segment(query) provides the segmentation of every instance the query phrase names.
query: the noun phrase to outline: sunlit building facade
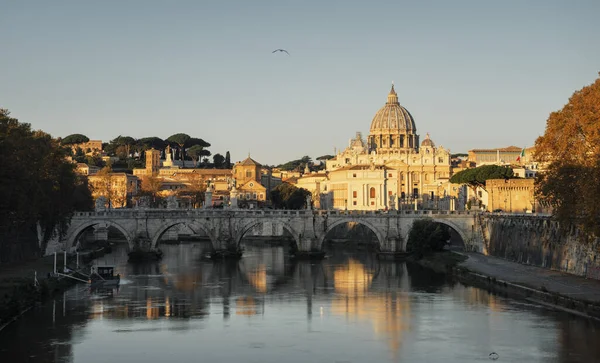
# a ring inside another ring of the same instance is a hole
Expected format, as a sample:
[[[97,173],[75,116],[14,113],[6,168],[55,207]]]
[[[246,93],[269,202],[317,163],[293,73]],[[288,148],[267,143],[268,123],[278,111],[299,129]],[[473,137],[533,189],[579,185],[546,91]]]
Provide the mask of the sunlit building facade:
[[[374,210],[393,208],[401,201],[412,199],[431,200],[445,196],[451,192],[448,183],[451,173],[451,162],[450,151],[435,144],[428,134],[421,143],[414,119],[407,109],[400,105],[396,91],[392,85],[385,105],[377,111],[371,123],[369,136],[364,140],[360,131],[350,142],[348,147],[326,162],[325,175],[315,178],[308,174],[298,180],[298,185],[319,196],[319,207],[325,209]]]

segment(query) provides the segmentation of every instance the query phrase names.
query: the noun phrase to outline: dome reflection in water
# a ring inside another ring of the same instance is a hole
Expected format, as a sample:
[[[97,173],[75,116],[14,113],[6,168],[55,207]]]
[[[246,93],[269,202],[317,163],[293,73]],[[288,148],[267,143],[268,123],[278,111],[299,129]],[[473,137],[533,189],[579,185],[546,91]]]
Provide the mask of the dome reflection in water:
[[[586,320],[523,302],[493,295],[483,290],[462,285],[418,266],[378,261],[368,249],[331,248],[328,259],[321,262],[293,262],[288,257],[287,247],[274,245],[246,246],[244,258],[240,261],[215,263],[202,259],[211,246],[205,242],[161,246],[165,253],[163,261],[146,264],[127,264],[126,254],[120,247],[101,259],[98,264],[114,265],[122,278],[119,289],[91,290],[79,284],[48,303],[33,310],[0,332],[0,355],[6,362],[93,362],[120,361],[149,363],[171,361],[227,362],[231,361],[262,362],[351,361],[406,362],[423,361],[442,362],[479,362],[487,360],[490,352],[496,352],[503,362],[593,362],[600,356],[600,326]]]

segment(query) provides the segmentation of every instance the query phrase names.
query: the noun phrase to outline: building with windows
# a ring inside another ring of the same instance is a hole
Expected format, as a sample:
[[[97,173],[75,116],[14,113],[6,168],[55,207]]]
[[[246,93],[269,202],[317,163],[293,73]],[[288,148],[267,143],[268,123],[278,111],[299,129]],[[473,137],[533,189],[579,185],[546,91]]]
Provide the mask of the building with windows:
[[[314,177],[309,174],[298,179],[297,185],[319,195],[320,208],[331,209],[376,210],[397,207],[400,202],[411,200],[431,201],[451,195],[451,189],[448,181],[451,175],[451,162],[450,151],[440,146],[436,146],[428,133],[421,143],[414,119],[407,109],[400,105],[393,84],[385,105],[379,109],[372,120],[368,137],[364,139],[359,131],[345,150],[337,153],[333,159],[327,160],[324,176]]]
[[[233,170],[233,175],[235,179],[238,196],[241,205],[247,204],[250,207],[255,207],[267,200],[267,188],[261,184],[262,180],[262,165],[248,156],[246,159],[235,164]]]

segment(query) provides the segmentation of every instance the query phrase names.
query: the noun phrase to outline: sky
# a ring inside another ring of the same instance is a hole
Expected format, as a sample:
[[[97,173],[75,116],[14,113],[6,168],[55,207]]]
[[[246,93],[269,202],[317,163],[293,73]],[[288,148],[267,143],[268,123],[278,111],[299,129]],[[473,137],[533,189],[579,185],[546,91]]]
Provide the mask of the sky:
[[[600,0],[406,1],[219,0],[169,1],[140,0],[68,1],[23,1],[0,0],[0,108],[8,109],[12,116],[58,138],[77,133],[106,142],[120,135],[137,138],[185,133],[208,141],[212,154],[230,151],[232,162],[250,157],[264,164],[275,165],[307,155],[315,158],[345,148],[358,130],[367,136],[373,116],[384,104],[393,81],[401,104],[412,114],[422,141],[428,132],[434,142],[456,153],[476,148],[530,147],[543,132],[549,113],[561,109],[573,92],[595,81],[600,70],[600,21]],[[284,47],[291,55],[272,50]]]

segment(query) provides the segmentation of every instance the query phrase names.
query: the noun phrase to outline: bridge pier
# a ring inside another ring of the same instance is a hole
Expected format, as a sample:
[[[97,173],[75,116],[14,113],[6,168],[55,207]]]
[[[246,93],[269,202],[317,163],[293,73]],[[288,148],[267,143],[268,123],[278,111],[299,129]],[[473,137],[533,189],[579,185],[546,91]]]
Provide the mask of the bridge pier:
[[[322,249],[318,242],[318,238],[313,236],[300,236],[298,239],[299,241],[297,250],[292,251],[291,256],[296,259],[322,259],[325,257],[325,253]]]

